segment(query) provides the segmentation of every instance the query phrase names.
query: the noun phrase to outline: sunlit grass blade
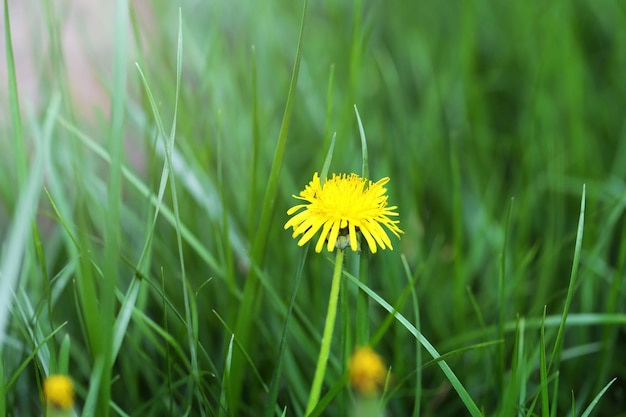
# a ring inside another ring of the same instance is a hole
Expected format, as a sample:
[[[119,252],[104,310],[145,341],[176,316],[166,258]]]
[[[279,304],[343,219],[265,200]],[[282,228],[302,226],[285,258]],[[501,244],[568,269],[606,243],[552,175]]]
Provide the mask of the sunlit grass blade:
[[[227,394],[229,389],[230,375],[230,371],[232,364],[232,354],[233,350],[234,334],[233,334],[230,339],[224,366],[224,374],[222,379],[222,383],[220,400],[219,417],[226,417],[230,415],[228,412],[228,407]]]
[[[322,336],[320,349],[307,404],[305,415],[309,416],[316,406],[319,400],[323,383],[325,379],[325,375],[333,337],[333,333],[336,319],[337,307],[339,300],[339,291],[341,287],[341,280],[344,257],[344,250],[337,250],[336,255],[326,317]]]
[[[119,353],[123,341],[128,329],[131,319],[133,309],[135,308],[141,284],[139,279],[134,278],[131,283],[124,298],[121,301],[121,306],[116,318],[114,325],[111,355],[111,360],[114,361]]]
[[[602,397],[610,387],[617,379],[618,378],[614,378],[608,383],[604,386],[604,387],[596,396],[582,414],[581,417],[589,417],[598,403]],[[574,400],[572,403],[575,404]]]
[[[104,358],[100,357],[94,363],[89,380],[88,389],[84,404],[82,411],[82,417],[91,417],[99,414],[100,410],[97,409],[98,405],[100,386],[102,380],[103,364]],[[108,401],[105,407],[108,409],[109,406]]]
[[[553,368],[558,368],[559,364],[566,324],[575,289],[576,289],[576,282],[580,260],[582,244],[585,216],[586,186],[583,184],[581,200],[579,220],[576,237],[574,254],[569,284],[562,315],[555,342],[548,367],[548,371]]]
[[[322,185],[323,185],[328,175],[332,161],[332,157],[333,157],[336,138],[336,133],[334,133],[331,138],[326,156],[324,160],[320,174],[320,181]]]
[[[66,374],[67,375],[71,375],[70,370],[70,356],[71,340],[69,335],[65,335],[62,340],[58,355],[57,368],[56,373]]]

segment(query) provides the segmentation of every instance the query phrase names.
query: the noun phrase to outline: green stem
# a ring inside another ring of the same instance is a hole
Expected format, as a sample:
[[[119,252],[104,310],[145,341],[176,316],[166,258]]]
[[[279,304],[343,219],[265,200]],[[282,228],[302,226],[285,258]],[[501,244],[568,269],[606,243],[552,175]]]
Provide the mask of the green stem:
[[[322,385],[324,378],[332,340],[332,336],[336,318],[337,309],[342,270],[344,251],[337,249],[335,264],[327,313],[320,351],[312,385],[306,410],[305,415],[309,416],[316,406],[319,400]]]

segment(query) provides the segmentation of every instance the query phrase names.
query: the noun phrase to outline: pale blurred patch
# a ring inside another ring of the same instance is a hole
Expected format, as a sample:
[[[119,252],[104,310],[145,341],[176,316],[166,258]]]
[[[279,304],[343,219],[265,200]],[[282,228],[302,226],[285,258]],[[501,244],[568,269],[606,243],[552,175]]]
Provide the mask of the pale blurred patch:
[[[9,13],[20,104],[23,110],[36,110],[46,105],[49,95],[61,91],[60,78],[65,77],[74,109],[83,120],[90,121],[97,114],[109,116],[110,99],[106,86],[111,83],[112,75],[115,34],[114,25],[116,1],[56,0],[52,1],[32,0],[9,0]],[[0,24],[3,40],[0,46],[0,76],[3,82],[0,92],[0,123],[4,124],[10,121],[8,83],[5,41],[4,8]],[[146,40],[153,27],[154,18],[150,3],[146,0],[132,0],[129,5],[136,12],[139,24],[142,50],[148,47]],[[137,60],[137,50],[129,23],[127,54],[129,67]],[[59,58],[59,52],[63,61],[60,67],[55,65]]]

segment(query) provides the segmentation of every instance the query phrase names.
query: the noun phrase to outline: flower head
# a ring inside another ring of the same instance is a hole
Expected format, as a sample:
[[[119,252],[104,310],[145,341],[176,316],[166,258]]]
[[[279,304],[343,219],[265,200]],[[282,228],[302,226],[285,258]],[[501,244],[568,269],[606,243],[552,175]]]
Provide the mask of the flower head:
[[[376,394],[384,382],[387,374],[387,370],[380,356],[370,347],[364,347],[357,350],[350,359],[349,366],[349,373],[351,386],[364,395],[369,396]]]
[[[47,403],[56,408],[63,410],[68,410],[72,408],[74,404],[74,387],[70,378],[64,375],[52,375],[45,379],[43,386],[43,392]]]
[[[331,251],[336,247],[343,249],[350,246],[353,251],[359,250],[357,231],[362,233],[372,253],[377,252],[377,245],[383,249],[387,247],[393,249],[383,225],[398,237],[403,233],[398,226],[399,220],[393,220],[388,216],[399,216],[395,211],[396,206],[387,207],[387,198],[385,185],[389,180],[388,176],[374,183],[355,174],[333,174],[332,178],[322,183],[317,172],[312,180],[298,196],[292,197],[308,202],[291,207],[287,212],[288,216],[298,212],[285,224],[284,228],[294,227],[292,237],[302,235],[298,243],[299,247],[308,242],[322,228],[321,234],[315,248],[316,252],[320,253],[327,240],[327,249]]]

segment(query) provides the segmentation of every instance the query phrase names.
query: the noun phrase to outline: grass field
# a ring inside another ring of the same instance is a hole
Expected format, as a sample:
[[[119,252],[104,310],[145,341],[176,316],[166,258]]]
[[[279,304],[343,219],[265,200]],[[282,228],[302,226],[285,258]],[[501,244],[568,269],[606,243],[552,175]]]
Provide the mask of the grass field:
[[[493,1],[212,1],[153,2],[149,37],[134,2],[118,0],[112,18],[112,56],[97,74],[111,106],[100,112],[76,104],[63,47],[53,41],[44,57],[39,105],[31,107],[17,91],[23,73],[13,71],[16,45],[4,25],[6,79],[1,90],[0,189],[0,416],[44,415],[42,382],[50,374],[70,375],[76,390],[76,403],[71,411],[49,410],[48,415],[121,416],[305,416],[322,342],[332,342],[319,400],[314,402],[311,416],[626,416],[626,5],[617,0]],[[315,253],[316,238],[301,248],[284,227],[289,208],[330,156],[330,173],[356,173],[376,181],[387,176],[388,204],[397,207],[401,239],[389,234],[394,250],[345,250],[333,337],[322,340],[337,251]],[[380,355],[390,372],[379,392],[369,398],[350,386],[348,364],[353,351],[368,344]],[[44,1],[50,36],[63,32],[64,15],[50,16],[50,1]]]

